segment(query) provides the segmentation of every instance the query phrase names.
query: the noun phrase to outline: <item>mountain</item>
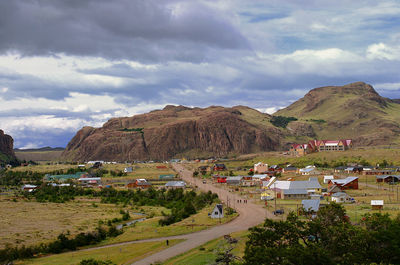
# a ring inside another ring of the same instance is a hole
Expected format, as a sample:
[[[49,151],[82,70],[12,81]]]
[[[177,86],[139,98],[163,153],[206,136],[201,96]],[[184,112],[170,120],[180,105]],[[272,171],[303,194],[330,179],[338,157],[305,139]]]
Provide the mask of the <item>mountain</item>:
[[[162,110],[157,110],[146,114],[136,115],[132,117],[114,118],[105,123],[101,128],[85,127],[80,130],[68,144],[63,154],[63,158],[77,161],[92,160],[124,161],[143,160],[165,160],[175,157],[196,157],[225,156],[231,154],[240,154],[279,149],[280,145],[282,130],[273,126],[270,122],[271,116],[250,108],[242,106],[227,108],[215,106],[204,108],[190,108],[182,106],[172,106],[168,105]]]
[[[17,161],[13,149],[13,138],[10,136],[6,134],[1,130],[0,131],[0,165],[9,164],[15,164]]]
[[[296,123],[311,127],[317,138],[322,139],[336,139],[351,138],[356,145],[371,145],[400,144],[400,105],[397,101],[382,97],[376,92],[372,86],[362,82],[357,82],[342,86],[331,86],[316,88],[308,92],[305,96],[284,109],[278,111],[275,115],[290,117],[294,117],[298,119]],[[290,123],[287,129],[291,129],[292,123]]]
[[[290,143],[307,141],[311,139],[353,139],[354,145],[377,145],[400,144],[400,105],[398,101],[381,97],[372,86],[362,82],[357,82],[342,86],[331,86],[312,89],[305,96],[284,109],[280,110],[272,116],[244,106],[228,108],[213,106],[206,108],[190,108],[182,106],[166,106],[164,109],[130,117],[114,118],[105,123],[101,128],[83,127],[71,140],[62,155],[64,159],[79,161],[96,160],[113,160],[122,161],[145,160],[164,160],[176,157],[186,157],[190,158],[233,155],[275,150],[287,150]]]

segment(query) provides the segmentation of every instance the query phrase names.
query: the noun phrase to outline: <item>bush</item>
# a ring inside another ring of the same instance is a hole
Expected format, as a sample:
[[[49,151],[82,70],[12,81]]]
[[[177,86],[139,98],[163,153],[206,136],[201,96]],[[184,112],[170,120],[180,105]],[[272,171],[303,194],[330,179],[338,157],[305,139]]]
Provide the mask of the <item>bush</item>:
[[[272,116],[271,120],[270,121],[274,126],[279,127],[286,128],[289,122],[298,120],[294,117],[276,116]]]

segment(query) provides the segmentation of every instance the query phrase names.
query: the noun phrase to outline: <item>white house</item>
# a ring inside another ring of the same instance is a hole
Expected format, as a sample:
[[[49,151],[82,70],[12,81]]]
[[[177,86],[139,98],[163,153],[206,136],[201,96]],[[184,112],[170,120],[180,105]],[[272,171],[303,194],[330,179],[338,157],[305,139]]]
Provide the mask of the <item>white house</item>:
[[[333,180],[334,178],[334,176],[332,175],[327,175],[329,176],[324,176],[324,181],[323,179],[324,184],[328,184],[329,182],[329,180]]]
[[[349,195],[347,193],[343,192],[337,192],[333,194],[332,193],[331,200],[332,201],[338,203],[342,203],[346,202],[349,198]]]
[[[133,172],[133,168],[131,167],[127,167],[125,168],[124,169],[124,173],[129,173]]]
[[[209,215],[211,218],[223,218],[224,216],[223,209],[223,205],[221,204],[216,204],[216,205],[213,210]]]
[[[371,205],[373,210],[380,210],[382,209],[384,204],[384,200],[371,200]]]
[[[254,164],[254,172],[263,173],[268,171],[268,164],[265,164],[261,162],[256,163],[258,164]]]

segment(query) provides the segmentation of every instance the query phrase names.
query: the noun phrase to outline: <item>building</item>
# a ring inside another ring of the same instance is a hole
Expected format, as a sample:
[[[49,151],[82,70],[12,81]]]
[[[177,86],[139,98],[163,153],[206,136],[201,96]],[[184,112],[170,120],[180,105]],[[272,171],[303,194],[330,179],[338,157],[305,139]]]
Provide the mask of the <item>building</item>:
[[[390,175],[395,173],[397,171],[389,169],[385,169],[383,170],[373,170],[363,171],[363,175]]]
[[[261,162],[256,163],[258,164],[254,164],[254,172],[260,173],[264,173],[268,171],[268,164],[265,164]]]
[[[350,197],[347,193],[343,192],[336,192],[331,195],[331,201],[338,203],[343,203],[349,200],[349,196]]]
[[[293,199],[307,199],[310,195],[317,194],[321,194],[322,188],[317,179],[311,178],[307,181],[276,181],[271,184],[269,182],[273,180],[267,181],[263,181],[263,189],[269,189],[273,191],[277,198],[288,199],[292,198]]]
[[[232,177],[227,177],[226,180],[227,185],[240,185],[241,181],[243,177],[241,176],[230,176]]]
[[[125,168],[124,169],[124,173],[129,173],[133,172],[133,168],[131,167],[127,167]]]
[[[159,179],[162,179],[160,180],[165,179],[172,179],[176,176],[173,174],[161,174],[160,176],[159,174]]]
[[[378,175],[380,176],[376,176],[376,182],[394,183],[398,183],[400,180],[400,175]]]
[[[384,201],[382,200],[371,200],[371,204],[372,210],[381,210],[383,209]]]
[[[321,173],[316,169],[316,167],[314,166],[308,166],[305,168],[299,169],[299,173],[302,175],[317,175]]]
[[[37,186],[36,185],[26,184],[22,186],[22,191],[32,192],[37,189]]]
[[[165,188],[170,189],[184,188],[186,187],[186,183],[183,181],[170,181],[165,184]]]
[[[214,164],[213,169],[215,171],[222,171],[227,170],[226,166],[223,164]]]
[[[334,185],[338,186],[341,190],[356,189],[358,189],[358,177],[348,177],[344,179],[336,179],[330,180],[328,186],[331,187]]]
[[[329,176],[324,176],[323,184],[324,182],[324,184],[328,184],[330,180],[333,180],[334,178],[334,176],[332,175],[327,175]]]
[[[149,188],[153,185],[145,179],[136,179],[135,182],[129,183],[127,185],[128,188],[137,188],[144,189]]]
[[[342,140],[311,140],[307,143],[301,144],[292,144],[290,147],[289,152],[288,150],[289,155],[296,156],[303,156],[307,154],[315,152],[336,151],[344,151],[352,148],[352,140],[350,139],[346,139]]]
[[[285,173],[296,173],[298,169],[297,168],[297,167],[292,166],[288,166],[284,168],[282,172]]]
[[[310,199],[312,200],[302,200],[302,206],[305,212],[310,214],[314,214],[314,213],[318,212],[320,205],[320,200]]]
[[[85,178],[79,178],[78,181],[80,185],[87,186],[96,186],[101,185],[101,178],[99,177],[87,177]]]
[[[216,204],[216,205],[211,213],[209,213],[209,216],[214,219],[217,218],[219,219],[224,217],[223,209],[223,205],[221,204]]]

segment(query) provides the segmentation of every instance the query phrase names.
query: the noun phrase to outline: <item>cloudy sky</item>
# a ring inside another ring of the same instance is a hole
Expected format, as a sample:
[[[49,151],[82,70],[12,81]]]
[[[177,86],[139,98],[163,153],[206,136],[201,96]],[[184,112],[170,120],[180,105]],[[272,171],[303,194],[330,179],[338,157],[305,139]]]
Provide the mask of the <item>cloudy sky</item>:
[[[211,105],[245,105],[270,113],[300,98],[311,88],[329,85],[340,85],[357,81],[371,83],[381,95],[400,99],[400,1],[310,0],[306,1],[290,0],[247,1],[239,0],[207,0],[201,1],[181,0],[14,0],[0,2],[0,129],[13,136],[17,148],[65,146],[79,128],[87,125],[100,126],[111,117],[128,116],[162,108],[169,103],[205,107]]]

